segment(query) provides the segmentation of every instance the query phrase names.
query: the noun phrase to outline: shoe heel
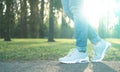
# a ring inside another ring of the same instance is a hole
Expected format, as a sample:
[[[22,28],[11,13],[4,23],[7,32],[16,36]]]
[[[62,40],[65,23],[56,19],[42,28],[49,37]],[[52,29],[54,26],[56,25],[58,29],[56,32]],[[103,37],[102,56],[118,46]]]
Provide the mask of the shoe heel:
[[[89,61],[89,57],[86,57],[86,58],[78,61],[78,63],[88,63]]]

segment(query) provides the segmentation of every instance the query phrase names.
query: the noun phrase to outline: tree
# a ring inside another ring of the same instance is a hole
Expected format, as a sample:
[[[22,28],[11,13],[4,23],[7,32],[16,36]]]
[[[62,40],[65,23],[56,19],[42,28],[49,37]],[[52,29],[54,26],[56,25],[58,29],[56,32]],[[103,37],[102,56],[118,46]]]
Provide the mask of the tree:
[[[50,10],[49,15],[49,31],[48,38],[48,42],[54,42],[54,19],[55,21],[54,17],[55,19],[54,14],[54,10],[59,10],[61,8],[61,4],[60,0],[50,0],[49,8],[50,6],[49,10],[50,8],[49,12]]]
[[[30,27],[30,37],[35,38],[39,37],[39,25],[40,21],[39,18],[40,14],[39,16],[39,10],[38,6],[39,2],[38,0],[29,0],[30,8],[30,21],[29,19]]]
[[[27,15],[28,17],[27,8],[28,10],[27,5],[27,0],[20,0],[21,11],[20,14],[20,19],[18,27],[20,28],[18,28],[19,30],[19,35],[18,33],[19,37],[23,37],[22,38],[24,37],[27,38],[28,36],[28,28]]]
[[[45,33],[44,35],[46,26],[44,24],[44,0],[41,0],[41,4],[40,15],[40,23],[39,34],[40,38],[44,38],[44,37]]]
[[[53,2],[55,1],[51,0],[50,1],[50,6],[49,4],[50,9],[49,16],[49,29],[48,42],[54,42],[54,17],[53,6]]]
[[[106,36],[106,26],[104,22],[104,18],[102,17],[99,22],[99,25],[98,32],[100,36],[100,37],[105,38]]]
[[[62,19],[61,30],[60,29],[61,33],[61,37],[64,38],[72,38],[74,34],[74,29],[71,27],[70,27],[69,23],[70,25],[70,19],[68,23],[66,22],[66,18],[63,12],[62,16]]]
[[[118,18],[118,22],[114,27],[114,34],[113,34],[115,38],[120,38],[120,7],[118,7],[117,12],[116,10],[116,15]],[[118,4],[118,6],[120,6],[120,0],[116,0],[116,1]]]
[[[0,37],[3,37],[3,17],[4,19],[3,11],[4,7],[3,2],[3,0],[0,0]]]
[[[14,5],[13,0],[5,0],[6,4],[6,10],[5,15],[5,19],[4,24],[5,22],[4,27],[4,40],[7,41],[11,41],[11,29],[13,28],[11,28],[13,24],[14,19],[13,8],[13,3]]]

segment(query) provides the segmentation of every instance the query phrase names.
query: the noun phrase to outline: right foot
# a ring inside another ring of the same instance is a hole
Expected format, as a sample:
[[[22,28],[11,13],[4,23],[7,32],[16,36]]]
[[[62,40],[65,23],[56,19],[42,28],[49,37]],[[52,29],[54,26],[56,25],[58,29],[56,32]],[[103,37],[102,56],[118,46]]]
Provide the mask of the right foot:
[[[71,63],[69,64],[74,63],[85,63],[89,62],[89,58],[87,54],[88,53],[79,52],[76,48],[74,49],[66,55],[66,56],[59,59],[59,62],[64,63],[69,63],[67,64]]]

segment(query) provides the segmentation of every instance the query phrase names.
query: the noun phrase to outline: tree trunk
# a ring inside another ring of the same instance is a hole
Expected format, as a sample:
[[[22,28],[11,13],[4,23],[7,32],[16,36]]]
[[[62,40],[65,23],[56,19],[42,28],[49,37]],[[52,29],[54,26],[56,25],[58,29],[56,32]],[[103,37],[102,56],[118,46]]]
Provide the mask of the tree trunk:
[[[4,19],[3,15],[4,17],[3,12],[4,6],[2,2],[4,1],[2,0],[0,0],[0,38],[1,38],[5,37],[2,35],[4,34],[3,31],[4,30],[3,27],[3,17]]]
[[[13,22],[13,0],[6,0],[6,7],[5,20],[6,20],[4,26],[5,27],[4,32],[4,40],[7,41],[11,41],[11,34],[10,36],[11,32],[11,26]]]
[[[104,38],[105,36],[105,27],[104,29],[105,25],[103,20],[103,16],[101,19],[100,17],[98,29],[98,34],[99,32],[100,37]]]
[[[39,37],[39,22],[40,24],[39,15],[39,11],[38,7],[39,1],[37,0],[29,0],[30,6],[30,14],[31,12],[30,19],[30,23],[29,21],[30,25],[30,35],[32,38],[36,38]]]
[[[21,16],[20,19],[20,23],[19,27],[20,25],[19,33],[19,37],[25,38],[28,37],[28,27],[27,23],[28,25],[27,20],[27,0],[20,0],[21,6],[21,14],[20,12]]]
[[[54,19],[53,6],[53,0],[50,0],[50,4],[49,8],[50,6],[49,19],[49,29],[48,42],[54,42]]]
[[[44,38],[45,27],[44,22],[44,0],[41,0],[41,4],[40,15],[40,23],[39,34],[40,38]]]

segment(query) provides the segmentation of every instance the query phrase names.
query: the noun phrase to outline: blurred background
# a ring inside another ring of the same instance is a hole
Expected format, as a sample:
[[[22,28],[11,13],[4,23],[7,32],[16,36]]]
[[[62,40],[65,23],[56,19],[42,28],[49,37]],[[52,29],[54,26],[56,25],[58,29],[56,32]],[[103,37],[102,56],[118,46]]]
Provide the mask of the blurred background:
[[[54,38],[74,38],[74,27],[73,23],[64,13],[63,8],[62,10],[61,0],[0,0],[0,38],[2,38],[6,41],[11,41],[11,38],[48,38],[48,40],[49,42],[54,41]],[[83,11],[85,16],[91,25],[95,28],[99,35],[103,38],[120,38],[120,0],[85,0],[84,5],[84,11]]]

